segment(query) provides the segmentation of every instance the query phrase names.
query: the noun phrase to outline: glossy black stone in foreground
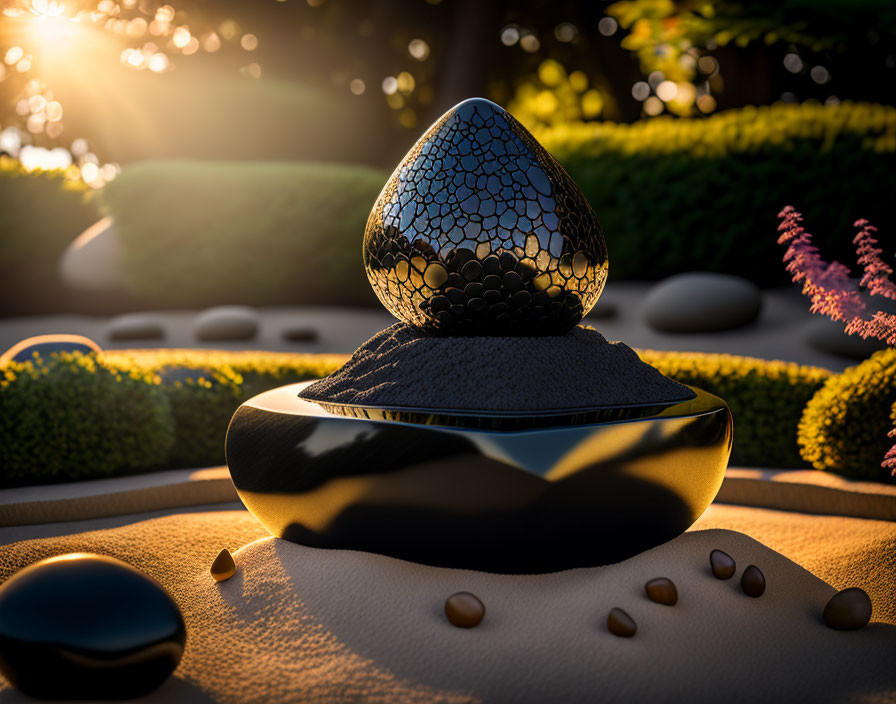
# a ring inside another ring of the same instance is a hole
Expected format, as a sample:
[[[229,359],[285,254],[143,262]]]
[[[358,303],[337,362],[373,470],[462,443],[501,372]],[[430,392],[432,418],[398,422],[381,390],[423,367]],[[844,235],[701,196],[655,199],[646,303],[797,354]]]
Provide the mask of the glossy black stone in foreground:
[[[430,332],[458,335],[519,335],[562,334],[574,327],[597,302],[606,280],[608,263],[606,245],[595,214],[576,184],[523,126],[506,111],[487,100],[476,98],[464,101],[447,112],[423,135],[395,170],[375,204],[367,223],[363,248],[365,266],[370,283],[385,307],[402,321]]]
[[[695,399],[658,408],[596,409],[588,413],[545,415],[440,413],[355,406],[326,406],[298,398],[304,384],[293,384],[261,394],[239,407],[227,432],[226,452],[232,478],[244,504],[273,535],[313,547],[364,550],[427,564],[512,573],[535,573],[616,562],[673,538],[688,528],[712,501],[720,487],[731,448],[732,424],[730,412],[722,400],[695,388]]]
[[[178,608],[158,583],[128,565],[109,557],[79,553],[47,559],[22,570],[0,586],[0,670],[13,685],[30,696],[45,699],[129,699],[149,693],[162,684],[178,665],[185,645],[185,626]]]

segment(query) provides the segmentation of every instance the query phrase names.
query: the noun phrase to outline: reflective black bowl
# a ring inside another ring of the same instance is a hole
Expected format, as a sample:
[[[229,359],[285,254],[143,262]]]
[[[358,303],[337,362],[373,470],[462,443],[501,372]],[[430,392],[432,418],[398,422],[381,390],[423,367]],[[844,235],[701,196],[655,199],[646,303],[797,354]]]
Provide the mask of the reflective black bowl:
[[[297,394],[309,382],[277,388],[250,399],[236,411],[227,433],[226,452],[232,479],[244,504],[273,535],[308,546],[369,551],[425,564],[510,573],[536,573],[616,562],[674,538],[691,526],[719,491],[731,449],[733,428],[730,411],[722,400],[694,387],[694,399],[664,406],[578,409],[534,415],[326,405],[300,399]]]

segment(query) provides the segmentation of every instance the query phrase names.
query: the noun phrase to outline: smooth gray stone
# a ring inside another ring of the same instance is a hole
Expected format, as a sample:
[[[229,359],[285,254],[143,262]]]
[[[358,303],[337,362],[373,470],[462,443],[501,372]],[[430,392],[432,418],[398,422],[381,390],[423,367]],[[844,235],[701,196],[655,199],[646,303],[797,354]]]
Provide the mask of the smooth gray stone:
[[[693,272],[672,276],[654,285],[646,295],[642,309],[643,316],[648,325],[657,331],[675,333],[715,332],[733,329],[754,322],[760,313],[762,304],[759,290],[753,283],[740,277],[706,272]]]
[[[106,291],[121,290],[126,287],[126,278],[122,262],[122,248],[113,220],[107,216],[86,230],[68,245],[61,256],[58,265],[60,276],[64,282],[76,289],[95,291]]]
[[[298,342],[316,342],[319,336],[317,330],[312,327],[306,326],[291,326],[283,329],[281,333],[282,338],[289,341]]]
[[[111,319],[107,329],[107,334],[110,340],[136,340],[159,339],[165,337],[165,327],[162,317],[154,314],[135,313],[122,315]]]
[[[198,339],[208,341],[243,340],[254,338],[257,334],[260,322],[259,315],[251,308],[244,306],[220,306],[206,310],[198,315],[194,323],[194,331]]]

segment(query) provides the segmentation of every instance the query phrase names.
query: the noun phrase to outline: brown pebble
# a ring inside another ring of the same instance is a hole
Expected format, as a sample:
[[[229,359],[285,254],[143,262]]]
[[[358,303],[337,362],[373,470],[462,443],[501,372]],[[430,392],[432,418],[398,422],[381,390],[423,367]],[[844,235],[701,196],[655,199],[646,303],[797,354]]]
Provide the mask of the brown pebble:
[[[677,589],[674,583],[668,578],[661,577],[652,579],[645,584],[645,589],[648,597],[651,601],[665,605],[672,606],[676,604],[678,600],[678,596]]]
[[[729,579],[735,574],[736,568],[736,564],[733,558],[723,551],[716,549],[710,553],[710,563],[714,576],[719,579],[725,580]]]
[[[631,637],[635,635],[637,628],[634,621],[628,613],[619,608],[612,608],[608,614],[607,625],[610,632],[620,637]]]
[[[741,586],[744,593],[751,597],[756,598],[760,597],[764,592],[766,588],[766,581],[764,576],[760,569],[754,565],[750,565],[744,571],[741,580]]]
[[[233,556],[227,548],[222,549],[210,567],[210,571],[215,581],[220,582],[228,579],[235,574],[236,568]]]
[[[478,625],[483,619],[485,615],[485,607],[481,600],[473,594],[468,592],[460,592],[452,595],[445,601],[445,612],[448,619],[455,627],[466,628],[472,628]]]
[[[825,623],[831,628],[838,630],[855,630],[863,627],[869,623],[872,613],[872,605],[868,594],[860,588],[848,588],[837,593],[829,601],[824,609],[823,616]]]

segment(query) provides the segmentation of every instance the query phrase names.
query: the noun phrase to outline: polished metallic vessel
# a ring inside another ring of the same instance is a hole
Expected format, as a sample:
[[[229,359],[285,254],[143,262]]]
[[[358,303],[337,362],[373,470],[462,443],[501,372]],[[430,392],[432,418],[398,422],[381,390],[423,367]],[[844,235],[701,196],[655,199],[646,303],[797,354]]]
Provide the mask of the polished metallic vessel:
[[[535,415],[441,411],[433,413],[422,409],[327,405],[303,400],[297,394],[307,383],[281,387],[258,395],[241,406],[232,419],[226,439],[227,460],[235,486],[244,504],[273,535],[314,547],[369,551],[426,564],[511,573],[536,573],[616,562],[668,540],[685,531],[711,503],[721,485],[731,448],[733,428],[730,411],[721,399],[695,388],[696,398],[665,406],[602,408]]]

